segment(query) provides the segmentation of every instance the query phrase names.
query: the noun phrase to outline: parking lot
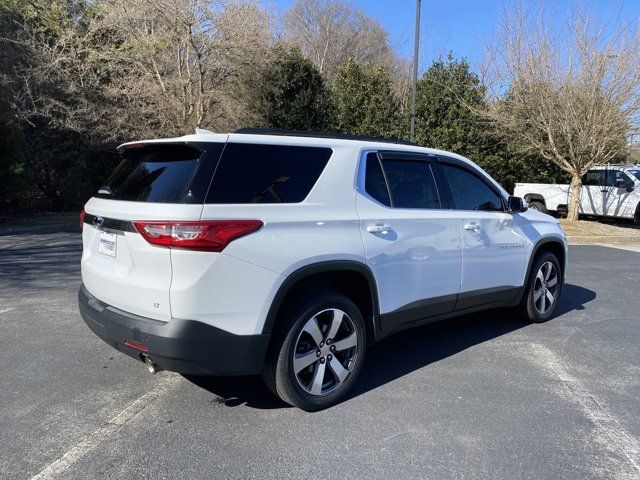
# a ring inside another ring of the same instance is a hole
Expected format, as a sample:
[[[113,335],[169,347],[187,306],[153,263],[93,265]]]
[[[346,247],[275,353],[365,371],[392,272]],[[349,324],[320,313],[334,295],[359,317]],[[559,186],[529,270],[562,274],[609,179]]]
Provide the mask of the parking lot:
[[[110,348],[91,333],[77,313],[76,294],[80,283],[79,262],[81,243],[77,231],[4,235],[0,241],[0,477],[5,478],[137,478],[411,478],[535,479],[640,478],[640,295],[640,253],[624,249],[590,246],[571,246],[569,275],[557,317],[545,324],[527,325],[505,311],[485,312],[400,333],[369,350],[360,381],[344,402],[327,410],[311,414],[286,406],[270,395],[260,378],[186,378],[166,371],[152,377],[142,365]]]

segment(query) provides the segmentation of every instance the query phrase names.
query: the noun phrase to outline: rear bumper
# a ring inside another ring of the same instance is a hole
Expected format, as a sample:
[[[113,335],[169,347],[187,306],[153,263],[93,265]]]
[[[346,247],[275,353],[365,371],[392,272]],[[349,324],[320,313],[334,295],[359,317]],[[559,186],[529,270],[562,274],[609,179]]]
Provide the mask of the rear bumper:
[[[83,285],[78,292],[79,309],[82,317],[91,330],[109,345],[131,357],[141,361],[147,356],[163,369],[180,373],[196,375],[257,374],[262,372],[270,335],[236,335],[198,321],[177,319],[172,319],[167,323],[131,314],[117,309],[102,302],[90,294]],[[146,351],[125,344],[126,339],[142,346]]]

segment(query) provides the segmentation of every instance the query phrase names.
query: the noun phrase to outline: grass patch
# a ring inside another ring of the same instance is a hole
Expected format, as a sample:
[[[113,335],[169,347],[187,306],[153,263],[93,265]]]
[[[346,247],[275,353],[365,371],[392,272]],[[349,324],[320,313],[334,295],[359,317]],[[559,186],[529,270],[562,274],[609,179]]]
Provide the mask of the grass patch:
[[[622,223],[614,224],[601,221],[582,220],[576,221],[569,221],[561,218],[560,222],[569,240],[583,241],[588,242],[592,240],[596,243],[616,242],[621,241],[625,243],[640,243],[640,228],[632,223]]]

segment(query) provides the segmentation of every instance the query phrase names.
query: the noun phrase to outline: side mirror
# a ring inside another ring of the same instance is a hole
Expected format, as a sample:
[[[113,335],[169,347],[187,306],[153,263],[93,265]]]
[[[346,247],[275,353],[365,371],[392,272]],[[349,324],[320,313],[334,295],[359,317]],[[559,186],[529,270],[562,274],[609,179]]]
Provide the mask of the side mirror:
[[[508,203],[508,208],[510,213],[520,213],[524,212],[528,210],[528,206],[522,198],[514,196],[509,196]]]
[[[634,185],[632,184],[627,184],[626,186],[626,190],[629,194],[630,193],[634,191]]]

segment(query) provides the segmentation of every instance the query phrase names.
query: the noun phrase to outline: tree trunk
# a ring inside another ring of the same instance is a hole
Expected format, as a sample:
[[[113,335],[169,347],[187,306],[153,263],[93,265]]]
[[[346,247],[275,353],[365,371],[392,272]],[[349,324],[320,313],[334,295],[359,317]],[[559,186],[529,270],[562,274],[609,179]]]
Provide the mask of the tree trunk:
[[[580,202],[581,194],[582,182],[582,178],[580,174],[574,173],[571,181],[570,188],[570,201],[568,207],[567,220],[578,220]]]

